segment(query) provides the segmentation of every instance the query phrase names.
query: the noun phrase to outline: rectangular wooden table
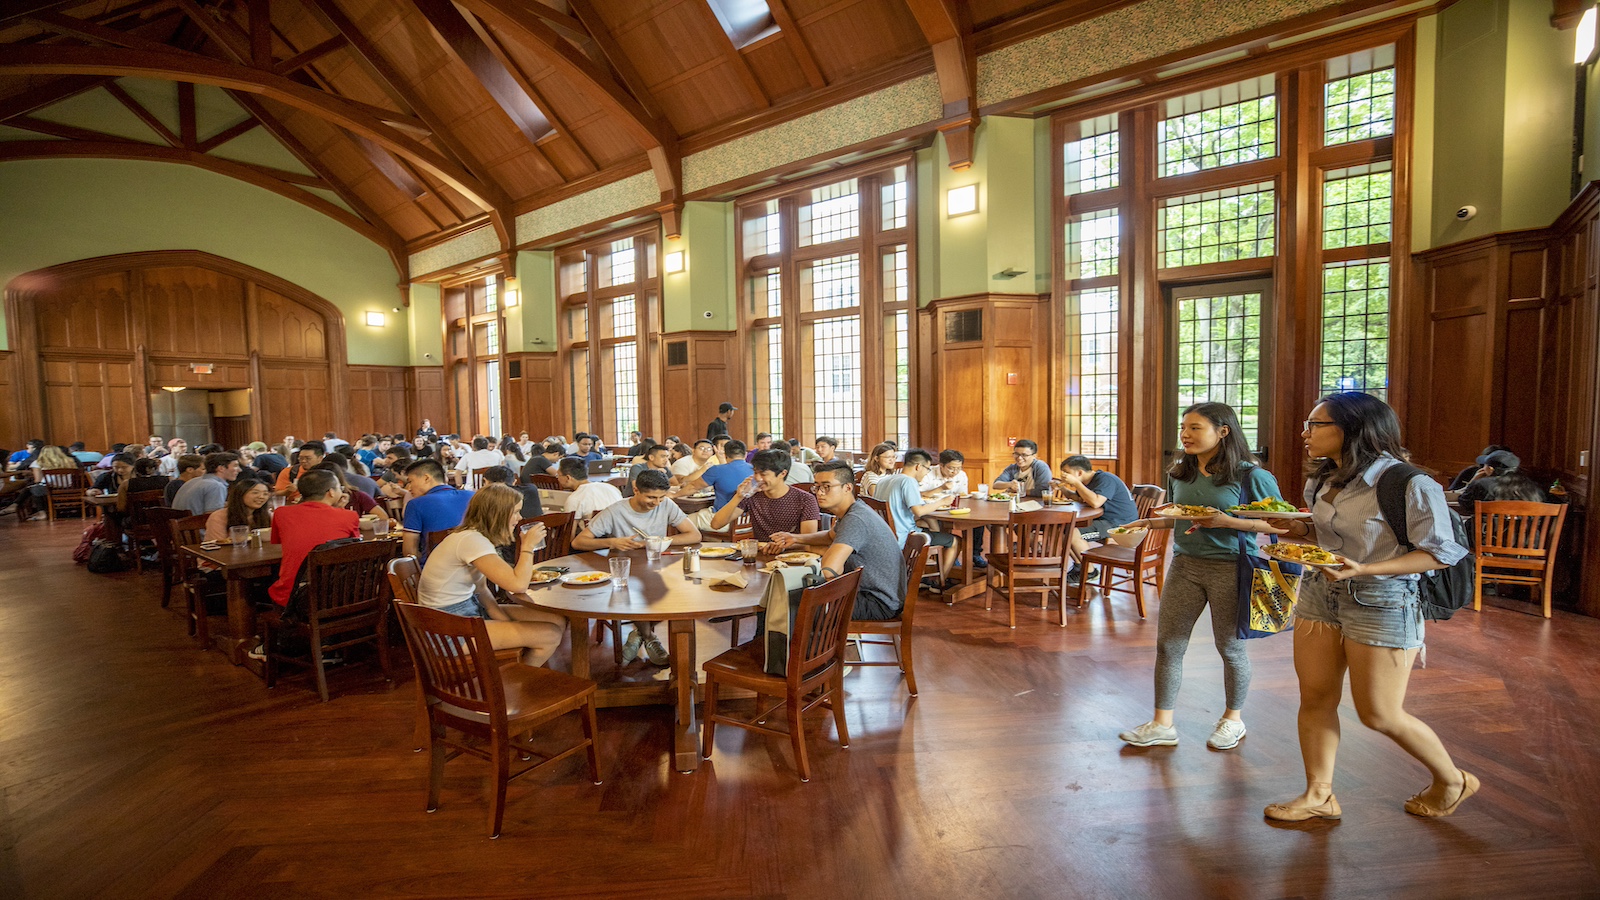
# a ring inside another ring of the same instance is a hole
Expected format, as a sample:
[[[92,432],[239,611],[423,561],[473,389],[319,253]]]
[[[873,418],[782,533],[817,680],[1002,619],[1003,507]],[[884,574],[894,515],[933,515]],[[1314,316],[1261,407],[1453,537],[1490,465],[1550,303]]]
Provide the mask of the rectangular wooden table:
[[[973,564],[975,548],[972,534],[979,527],[1003,527],[1008,524],[1012,513],[1008,501],[979,500],[975,497],[957,499],[951,508],[971,509],[970,514],[952,515],[946,511],[935,512],[927,517],[940,523],[941,527],[961,536],[963,584],[959,587],[942,595],[949,604],[983,595],[988,588],[987,570],[980,576]],[[1103,514],[1101,509],[1074,502],[1044,505],[1041,510],[1075,512],[1079,523],[1098,518]]]

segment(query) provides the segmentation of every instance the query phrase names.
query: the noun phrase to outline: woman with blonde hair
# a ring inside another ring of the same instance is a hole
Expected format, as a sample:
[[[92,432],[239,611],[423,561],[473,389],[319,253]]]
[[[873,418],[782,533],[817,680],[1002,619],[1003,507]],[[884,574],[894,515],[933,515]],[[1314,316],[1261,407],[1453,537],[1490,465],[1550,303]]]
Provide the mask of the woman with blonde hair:
[[[860,495],[872,497],[872,491],[877,481],[894,473],[897,451],[895,444],[885,442],[876,445],[869,455],[860,484]]]
[[[516,527],[521,518],[523,495],[506,485],[488,484],[473,495],[460,525],[429,553],[418,587],[418,604],[456,615],[485,618],[490,642],[495,649],[522,647],[522,663],[537,666],[546,662],[562,642],[566,625],[565,617],[514,605],[500,606],[489,589],[489,582],[515,594],[526,590],[531,582],[535,551],[547,533],[543,523],[531,526],[517,538]],[[516,542],[520,544],[515,566],[501,558],[496,547]]]

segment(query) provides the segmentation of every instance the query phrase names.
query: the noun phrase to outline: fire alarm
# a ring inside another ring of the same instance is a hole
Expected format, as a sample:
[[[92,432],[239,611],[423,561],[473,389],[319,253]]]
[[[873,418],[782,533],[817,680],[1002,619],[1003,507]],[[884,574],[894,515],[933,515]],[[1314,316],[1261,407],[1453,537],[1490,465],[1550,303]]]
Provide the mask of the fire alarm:
[[[1019,385],[1019,377],[1018,373],[1011,372],[1013,373],[1007,373],[1006,378],[1006,385]]]

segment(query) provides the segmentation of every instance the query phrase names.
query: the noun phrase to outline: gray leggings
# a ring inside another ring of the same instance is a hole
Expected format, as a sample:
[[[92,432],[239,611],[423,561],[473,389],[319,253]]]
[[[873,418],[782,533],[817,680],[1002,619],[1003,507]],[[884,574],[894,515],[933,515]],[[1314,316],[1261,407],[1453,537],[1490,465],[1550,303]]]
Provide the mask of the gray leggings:
[[[1251,666],[1244,641],[1236,637],[1237,591],[1236,561],[1230,560],[1202,559],[1176,554],[1167,573],[1158,611],[1157,658],[1155,670],[1155,708],[1173,710],[1182,680],[1182,663],[1194,628],[1204,608],[1209,604],[1216,647],[1223,661],[1227,709],[1241,709],[1246,698],[1251,677]]]

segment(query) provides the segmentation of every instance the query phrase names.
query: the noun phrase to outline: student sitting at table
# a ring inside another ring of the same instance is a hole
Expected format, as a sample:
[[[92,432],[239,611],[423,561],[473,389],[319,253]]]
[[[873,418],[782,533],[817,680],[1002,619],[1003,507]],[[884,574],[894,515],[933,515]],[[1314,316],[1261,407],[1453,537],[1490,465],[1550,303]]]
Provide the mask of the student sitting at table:
[[[358,516],[365,516],[377,508],[376,499],[370,494],[353,485],[349,480],[344,470],[331,460],[339,454],[331,453],[312,471],[330,471],[339,481],[347,499],[347,507],[357,512]]]
[[[702,530],[710,529],[714,513],[730,502],[734,494],[754,473],[753,466],[744,459],[746,451],[743,442],[729,439],[723,446],[728,461],[709,466],[699,476],[688,479],[681,485],[680,494],[690,494],[708,485],[714,489],[713,507],[695,513],[693,517],[695,526]]]
[[[294,487],[301,499],[299,503],[282,507],[273,515],[270,541],[283,547],[278,577],[267,591],[271,601],[279,607],[287,607],[305,559],[318,546],[330,540],[360,536],[358,516],[353,510],[342,508],[348,500],[335,474],[326,470],[310,470],[300,477]],[[264,647],[259,646],[249,654],[254,659],[264,659]]]
[[[860,483],[861,489],[864,495],[873,496],[873,490],[877,482],[888,475],[893,474],[897,455],[897,448],[893,443],[885,442],[877,445],[870,451]]]
[[[599,512],[622,500],[621,492],[615,486],[603,481],[588,481],[586,462],[577,456],[569,456],[562,459],[559,465],[558,484],[561,490],[571,492],[564,503],[563,511],[573,515],[575,526],[580,528],[591,518]]]
[[[437,460],[423,459],[412,463],[405,471],[405,486],[410,498],[405,505],[403,519],[402,550],[404,555],[413,556],[424,562],[427,556],[426,537],[431,532],[452,529],[459,525],[474,492],[455,488],[445,483],[445,470]]]
[[[455,615],[483,618],[493,649],[522,648],[521,663],[533,666],[543,665],[561,644],[566,628],[565,616],[497,602],[487,584],[491,583],[513,594],[527,591],[535,565],[534,553],[547,534],[543,523],[532,525],[517,540],[516,527],[522,516],[522,495],[505,484],[492,483],[473,494],[459,525],[431,553],[418,582],[418,604]],[[497,552],[495,547],[515,542],[520,546],[515,563],[507,563]]]
[[[173,506],[173,500],[178,490],[186,483],[204,474],[204,457],[194,454],[185,454],[177,458],[175,468],[178,474],[170,479],[164,488],[166,506]],[[158,472],[165,474],[165,468],[160,468],[162,461],[158,459]]]
[[[932,456],[928,451],[916,448],[906,451],[901,472],[884,476],[874,486],[872,497],[885,502],[893,522],[897,542],[903,547],[906,539],[912,532],[921,532],[927,535],[938,559],[939,574],[926,579],[929,589],[937,593],[954,586],[955,582],[948,577],[957,555],[955,535],[948,533],[927,531],[916,524],[919,518],[950,506],[955,498],[952,494],[925,501],[918,486],[932,469]]]
[[[240,469],[239,456],[235,453],[224,451],[208,453],[204,458],[204,474],[188,482],[174,494],[171,507],[186,509],[193,515],[208,514],[226,505],[228,488],[237,479]]]
[[[1051,466],[1037,458],[1038,448],[1033,440],[1023,439],[1015,443],[1012,454],[1013,464],[1007,466],[990,487],[995,491],[1018,491],[1023,497],[1042,498],[1050,488],[1052,480]]]
[[[797,441],[784,441],[780,436],[774,439],[774,448],[784,450],[790,454],[791,460],[790,470],[786,478],[788,484],[809,484],[814,482],[814,476],[809,464],[805,463],[796,455],[796,451],[806,449],[799,446]]]
[[[666,475],[656,470],[645,470],[634,479],[632,496],[613,504],[594,516],[573,540],[572,547],[580,552],[607,549],[614,553],[643,549],[645,537],[669,537],[671,545],[686,545],[700,542],[702,536],[694,524],[668,496],[670,484]],[[652,665],[661,666],[668,664],[669,654],[654,632],[654,622],[631,623],[633,630],[624,645],[622,654],[624,665],[636,659],[642,646]],[[693,666],[694,660],[688,660],[684,664]]]
[[[1452,492],[1461,492],[1473,481],[1481,477],[1485,477],[1483,469],[1489,462],[1490,457],[1497,452],[1510,452],[1510,448],[1504,445],[1492,444],[1485,447],[1476,458],[1474,464],[1463,469],[1450,481],[1445,490]]]
[[[628,475],[630,482],[634,480],[640,472],[648,470],[660,471],[667,476],[670,482],[672,475],[669,462],[670,450],[662,444],[652,444],[644,449],[640,455],[643,460],[631,466]]]
[[[119,512],[127,512],[127,498],[131,494],[165,489],[171,479],[159,474],[159,460],[152,458],[141,458],[134,462],[132,476],[119,485],[117,508]]]
[[[810,447],[804,446],[798,438],[791,438],[787,441],[791,457],[809,468],[813,463],[821,461],[819,454]]]
[[[230,526],[245,526],[254,529],[271,527],[273,517],[269,502],[274,491],[261,481],[244,481],[236,480],[229,489],[225,506],[212,512],[207,520],[204,535],[206,541],[223,541],[228,539]]]
[[[516,485],[516,476],[511,469],[502,466],[488,468],[482,475],[484,484],[501,484],[517,491],[523,497],[522,518],[534,518],[543,514],[541,499],[538,488]]]
[[[134,473],[135,458],[130,454],[124,452],[116,455],[110,469],[96,477],[91,489],[101,494],[111,495],[119,493],[121,487]]]
[[[700,474],[716,462],[713,442],[705,439],[700,439],[691,444],[679,444],[678,449],[683,453],[671,463],[672,476],[671,481],[675,487],[680,487]]]
[[[605,459],[605,454],[601,452],[597,448],[598,437],[587,433],[579,433],[574,454],[586,462]]]
[[[719,531],[727,531],[744,511],[750,516],[753,539],[767,543],[775,532],[814,533],[820,526],[820,512],[816,498],[810,492],[790,487],[787,478],[791,463],[790,455],[782,449],[770,449],[757,453],[752,464],[754,473],[740,485],[729,502],[714,514],[711,521],[711,529]]]
[[[880,621],[892,619],[900,615],[904,602],[906,569],[900,547],[888,524],[866,504],[855,502],[852,466],[841,459],[819,464],[815,470],[816,496],[821,510],[836,517],[831,531],[806,534],[783,532],[772,535],[773,541],[781,551],[797,545],[820,548],[822,575],[830,579],[857,569],[863,570],[852,615],[854,619]]]
[[[324,444],[319,441],[307,441],[298,448],[290,466],[280,471],[275,484],[275,493],[291,502],[297,499],[297,481],[302,474],[311,470],[323,461],[327,451]]]
[[[1521,470],[1519,457],[1507,450],[1492,450],[1481,458],[1484,462],[1459,493],[1456,502],[1457,512],[1469,522],[1476,513],[1476,501],[1524,501],[1546,503],[1549,499],[1544,490]],[[1474,529],[1469,526],[1468,531],[1470,537]]]
[[[1110,472],[1094,470],[1091,460],[1081,454],[1065,458],[1061,465],[1061,477],[1052,482],[1062,497],[1102,511],[1100,517],[1076,529],[1070,537],[1070,550],[1075,562],[1068,574],[1069,581],[1079,572],[1077,561],[1088,548],[1089,541],[1102,541],[1110,528],[1124,526],[1138,517],[1136,504],[1126,484]]]
[[[528,460],[521,470],[521,479],[524,483],[531,484],[533,475],[559,476],[559,465],[565,450],[559,442],[551,441],[534,447]]]

